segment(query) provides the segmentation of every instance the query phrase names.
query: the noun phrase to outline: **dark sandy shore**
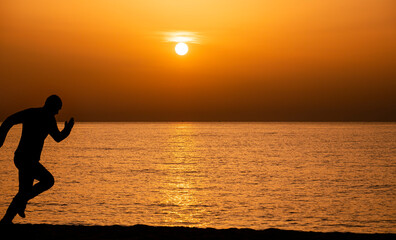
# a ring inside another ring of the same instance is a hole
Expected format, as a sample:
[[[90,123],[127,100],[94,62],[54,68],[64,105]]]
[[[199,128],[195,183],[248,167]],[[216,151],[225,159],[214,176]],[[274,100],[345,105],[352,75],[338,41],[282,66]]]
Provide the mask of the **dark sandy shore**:
[[[0,239],[40,239],[44,240],[51,239],[51,240],[66,239],[76,240],[83,239],[143,239],[147,240],[154,239],[169,239],[173,240],[184,239],[211,239],[215,240],[224,239],[244,239],[248,240],[261,239],[272,239],[276,240],[283,239],[294,239],[309,240],[313,239],[328,240],[337,240],[344,239],[352,240],[356,239],[363,240],[396,239],[396,234],[368,234],[340,233],[336,232],[332,233],[308,232],[282,230],[274,229],[259,230],[245,229],[224,229],[202,228],[174,227],[155,227],[143,225],[137,225],[128,227],[122,226],[83,226],[61,225],[49,225],[43,224],[37,225],[19,224],[13,225],[0,225]]]

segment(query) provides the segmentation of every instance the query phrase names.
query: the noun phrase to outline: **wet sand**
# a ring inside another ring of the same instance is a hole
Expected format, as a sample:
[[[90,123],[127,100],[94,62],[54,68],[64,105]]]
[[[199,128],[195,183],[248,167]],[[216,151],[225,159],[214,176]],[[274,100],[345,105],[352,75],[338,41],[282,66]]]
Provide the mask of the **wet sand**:
[[[67,225],[53,225],[41,224],[37,225],[23,224],[17,224],[13,225],[0,225],[1,239],[38,239],[42,240],[53,239],[70,239],[74,240],[85,239],[135,239],[167,239],[178,240],[187,239],[191,240],[196,239],[249,239],[272,239],[277,240],[281,239],[306,240],[316,239],[327,240],[338,240],[342,239],[355,240],[361,240],[365,239],[370,240],[396,239],[396,234],[367,234],[345,233],[334,232],[330,233],[294,231],[274,229],[259,230],[245,229],[237,229],[233,228],[229,229],[198,228],[180,227],[155,227],[143,225],[125,226],[89,226]]]

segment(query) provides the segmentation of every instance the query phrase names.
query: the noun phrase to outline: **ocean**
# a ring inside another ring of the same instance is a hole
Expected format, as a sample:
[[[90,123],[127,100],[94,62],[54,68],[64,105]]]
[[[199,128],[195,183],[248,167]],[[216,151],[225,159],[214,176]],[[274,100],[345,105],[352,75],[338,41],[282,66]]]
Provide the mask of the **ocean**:
[[[396,123],[219,123],[172,122],[168,123],[76,123],[70,137],[58,144],[48,136],[40,161],[55,177],[55,186],[28,203],[25,220],[16,216],[14,223],[30,223],[98,225],[128,225],[143,224],[155,226],[185,226],[196,227],[265,229],[270,228],[327,232],[332,231],[366,233],[396,233]],[[18,189],[18,172],[13,163],[13,155],[20,137],[21,127],[16,125],[9,133],[4,145],[0,150],[0,214],[4,214],[10,202]]]

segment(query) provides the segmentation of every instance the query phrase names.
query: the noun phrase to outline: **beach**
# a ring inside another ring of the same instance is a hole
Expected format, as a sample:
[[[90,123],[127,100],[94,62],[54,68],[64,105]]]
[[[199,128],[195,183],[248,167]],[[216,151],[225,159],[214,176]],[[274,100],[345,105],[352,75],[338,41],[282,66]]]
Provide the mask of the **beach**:
[[[395,239],[396,234],[362,234],[343,232],[311,232],[297,231],[274,229],[274,228],[262,230],[242,229],[233,228],[227,229],[201,228],[179,227],[157,227],[144,225],[124,226],[94,226],[72,225],[25,224],[16,224],[12,225],[0,225],[2,236],[6,236],[6,239],[18,239],[27,238],[32,240],[37,239],[43,240],[50,239],[71,239],[75,240],[84,239],[93,239],[98,240],[113,239],[129,239],[133,240],[144,239],[170,239],[174,240],[193,239],[250,239],[275,239],[312,240],[316,239],[327,240],[331,240],[335,239],[340,240],[344,239],[353,240],[376,240]]]

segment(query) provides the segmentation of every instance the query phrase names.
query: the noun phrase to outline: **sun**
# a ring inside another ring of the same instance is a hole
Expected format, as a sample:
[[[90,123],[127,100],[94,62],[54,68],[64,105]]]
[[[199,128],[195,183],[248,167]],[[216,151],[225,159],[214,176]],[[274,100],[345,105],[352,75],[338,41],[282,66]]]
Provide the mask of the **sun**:
[[[187,44],[182,42],[178,43],[177,43],[175,47],[175,52],[179,55],[183,55],[187,54],[187,53],[189,49]]]

